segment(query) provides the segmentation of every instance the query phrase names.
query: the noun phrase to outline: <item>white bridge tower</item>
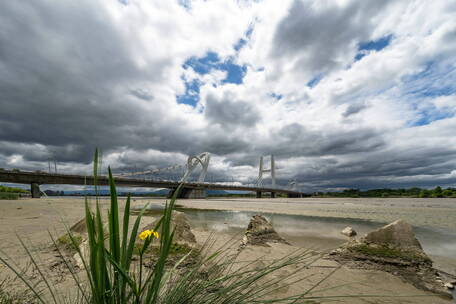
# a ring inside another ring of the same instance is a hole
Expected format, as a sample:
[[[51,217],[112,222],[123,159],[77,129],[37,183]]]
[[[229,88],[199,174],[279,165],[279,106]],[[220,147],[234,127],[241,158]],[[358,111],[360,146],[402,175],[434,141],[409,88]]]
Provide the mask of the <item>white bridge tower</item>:
[[[270,167],[269,169],[265,169],[264,166],[264,157],[262,156],[260,157],[259,170],[259,175],[257,185],[259,187],[263,187],[263,173],[270,173],[272,182],[272,188],[275,188],[276,186],[275,171],[276,170],[275,165],[274,155],[271,155],[270,158]]]

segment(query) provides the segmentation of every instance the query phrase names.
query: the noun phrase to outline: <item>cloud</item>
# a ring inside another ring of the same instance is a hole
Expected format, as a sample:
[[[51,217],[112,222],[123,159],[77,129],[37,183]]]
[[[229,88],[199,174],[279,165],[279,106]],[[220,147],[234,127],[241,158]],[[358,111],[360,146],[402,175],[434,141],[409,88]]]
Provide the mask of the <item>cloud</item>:
[[[176,163],[184,164],[188,155],[207,151],[213,154],[209,174],[213,181],[250,182],[257,176],[259,155],[276,155],[279,182],[284,185],[294,178],[303,191],[350,187],[363,188],[377,187],[455,185],[456,147],[454,140],[456,104],[456,6],[448,1],[324,1],[136,1],[82,1],[72,3],[39,0],[32,2],[6,1],[0,13],[0,167],[33,170],[48,170],[48,161],[56,161],[61,172],[88,173],[94,147],[103,149],[105,162],[119,171],[168,167]]]
[[[355,47],[359,42],[370,38],[375,25],[373,21],[381,12],[385,10],[391,1],[347,1],[346,4],[336,5],[318,1],[314,2],[295,0],[290,8],[286,17],[282,19],[275,30],[273,44],[271,51],[272,56],[295,62],[294,67],[303,70],[306,74],[313,75],[327,72],[335,68],[341,68],[351,60]]]
[[[213,124],[220,124],[223,128],[238,127],[243,127],[247,128],[253,126],[261,119],[257,111],[253,105],[247,102],[240,100],[236,100],[234,95],[233,97],[226,93],[220,100],[212,94],[207,96],[206,101],[205,117]]]

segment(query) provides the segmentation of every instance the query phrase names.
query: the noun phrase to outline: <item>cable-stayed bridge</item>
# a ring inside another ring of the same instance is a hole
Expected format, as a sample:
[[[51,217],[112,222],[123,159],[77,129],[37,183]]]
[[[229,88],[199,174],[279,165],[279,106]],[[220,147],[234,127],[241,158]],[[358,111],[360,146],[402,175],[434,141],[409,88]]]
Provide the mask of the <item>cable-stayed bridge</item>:
[[[289,197],[300,197],[304,194],[296,189],[296,182],[291,182],[286,186],[277,186],[275,180],[275,166],[274,157],[271,155],[271,165],[270,169],[264,169],[263,161],[263,157],[260,158],[259,178],[254,182],[249,184],[236,185],[232,183],[214,182],[205,182],[208,171],[210,159],[210,155],[207,151],[198,155],[190,156],[185,165],[175,165],[164,168],[153,169],[134,172],[128,172],[120,173],[114,176],[116,185],[123,187],[134,187],[165,188],[170,189],[170,196],[181,183],[183,186],[179,196],[181,198],[206,198],[206,190],[248,191],[255,192],[257,197],[261,199],[262,193],[271,193],[271,197],[275,197],[277,193],[285,194]],[[31,189],[32,197],[40,197],[40,192],[39,185],[46,184],[89,185],[94,185],[94,176],[74,175],[47,172],[31,172],[15,170],[2,170],[0,172],[0,181],[5,182],[23,184],[31,184]],[[154,178],[154,175],[175,170],[183,170],[184,172],[178,180],[174,180]],[[108,185],[108,176],[97,176],[97,185]],[[270,186],[264,184],[263,173],[270,172],[272,181]],[[190,177],[198,173],[194,170],[201,167],[201,170],[196,181],[189,181]]]

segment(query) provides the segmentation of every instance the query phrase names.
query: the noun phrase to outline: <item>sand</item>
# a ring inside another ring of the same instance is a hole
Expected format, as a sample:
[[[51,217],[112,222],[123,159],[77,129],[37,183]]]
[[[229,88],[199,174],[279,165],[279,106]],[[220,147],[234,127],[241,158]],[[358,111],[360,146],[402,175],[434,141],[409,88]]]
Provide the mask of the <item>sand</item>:
[[[61,265],[55,265],[55,252],[49,249],[50,241],[48,230],[54,235],[61,235],[65,230],[62,220],[70,226],[84,216],[84,207],[83,200],[78,198],[42,198],[40,199],[23,199],[15,201],[0,201],[0,249],[21,265],[25,265],[26,255],[21,248],[15,234],[19,235],[33,244],[33,253],[40,257],[41,264],[47,268],[54,283],[58,288],[66,290],[73,283],[68,273],[56,270],[61,269]],[[324,259],[319,259],[302,272],[302,276],[309,277],[292,287],[280,289],[280,297],[303,292],[337,267],[337,271],[314,290],[315,295],[335,296],[354,295],[387,295],[394,296],[405,295],[413,297],[401,297],[373,298],[368,297],[354,298],[339,298],[339,303],[451,303],[450,300],[434,296],[430,293],[419,290],[397,277],[385,272],[351,269],[339,265],[335,262]],[[180,200],[178,203],[187,207],[211,209],[242,210],[323,216],[330,214],[337,216],[343,216],[350,213],[329,200],[290,199],[260,200],[250,199],[214,200]],[[297,249],[297,245],[293,246],[279,244],[268,247],[248,246],[241,254],[242,260],[258,260],[259,264],[266,263],[260,259],[266,256],[270,259],[276,259]],[[353,202],[347,200],[347,209],[361,211],[366,209],[373,211],[384,208],[386,202],[380,199],[379,206],[366,206],[361,203],[352,207]],[[197,229],[193,231],[201,244],[210,232]],[[218,243],[222,244],[233,237],[219,232],[215,237]],[[162,199],[147,200],[137,199],[133,205],[140,205],[147,201],[154,203],[162,203]],[[365,213],[367,217],[381,217],[387,220],[388,215],[375,213]],[[4,265],[0,265],[0,278],[7,276],[9,272]],[[453,207],[445,204],[433,212],[446,212]],[[286,269],[280,271],[277,275],[286,278],[292,270]],[[109,203],[108,199],[100,199],[102,207],[106,208]],[[454,225],[443,220],[439,224],[446,227]],[[399,205],[398,201],[389,199],[389,201]],[[323,290],[335,286],[339,287],[327,290]],[[239,240],[234,240],[234,247],[236,245]],[[423,201],[422,209],[427,205]],[[403,209],[405,215],[408,207]],[[453,201],[445,202],[450,205]],[[315,238],[312,242],[318,242]]]

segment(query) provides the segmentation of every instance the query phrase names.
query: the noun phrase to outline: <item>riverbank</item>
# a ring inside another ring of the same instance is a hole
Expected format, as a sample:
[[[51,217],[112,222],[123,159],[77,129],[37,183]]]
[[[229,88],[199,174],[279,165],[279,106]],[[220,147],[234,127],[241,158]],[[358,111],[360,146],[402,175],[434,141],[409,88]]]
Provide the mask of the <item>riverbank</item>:
[[[12,201],[2,201],[0,205],[0,246],[12,259],[25,263],[26,256],[16,238],[15,233],[31,241],[35,248],[33,252],[40,255],[43,265],[49,268],[55,260],[55,253],[49,250],[50,239],[47,230],[51,231],[54,235],[62,235],[65,229],[61,221],[71,225],[83,217],[83,200],[77,198],[65,199],[42,198],[42,199],[24,199]],[[432,294],[417,289],[386,272],[346,268],[326,259],[318,259],[302,274],[308,277],[293,287],[280,289],[283,296],[301,292],[316,283],[337,268],[335,272],[319,286],[320,295],[330,296],[357,295],[406,295],[414,297],[400,298],[359,298],[347,300],[340,299],[340,303],[449,303],[450,301],[437,297],[415,297]],[[443,216],[445,208],[452,209],[453,201],[436,203],[432,201],[420,202],[382,201],[372,202],[377,205],[367,206],[363,202],[335,199],[339,202],[316,199],[301,199],[251,200],[243,198],[237,199],[180,200],[177,204],[190,208],[264,212],[319,216],[319,214],[327,216],[332,215],[349,214],[351,210],[370,211],[374,213],[365,212],[351,213],[357,215],[363,214],[367,217],[387,218],[384,211],[388,204],[393,204],[406,215],[410,210],[424,208],[435,217]],[[266,256],[268,260],[280,257],[300,248],[317,248],[322,251],[329,249],[344,241],[343,236],[326,239],[305,234],[301,236],[290,237],[291,246],[276,243],[271,247],[247,247],[240,256],[245,260],[258,260],[261,265]],[[223,244],[231,240],[237,245],[242,235],[238,234],[233,237],[232,231],[214,230],[197,225],[193,229],[198,243],[203,243],[212,232],[218,244]],[[72,282],[69,274],[60,272],[52,278],[59,288],[68,288]],[[134,199],[134,206],[139,206],[148,201],[157,206],[164,202],[159,199]],[[6,267],[0,265],[0,276],[5,277],[7,273]],[[106,199],[100,199],[102,209],[106,208],[110,202]],[[432,223],[442,222],[446,225],[445,220],[440,221],[436,218],[430,219]],[[285,271],[278,274],[285,278],[290,274]]]

